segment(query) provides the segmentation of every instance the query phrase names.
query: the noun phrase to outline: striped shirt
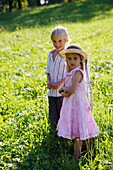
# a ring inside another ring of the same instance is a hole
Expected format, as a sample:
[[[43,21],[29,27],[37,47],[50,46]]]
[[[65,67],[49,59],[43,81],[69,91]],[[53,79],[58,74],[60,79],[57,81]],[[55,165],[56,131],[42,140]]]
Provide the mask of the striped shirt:
[[[64,79],[64,77],[66,70],[65,59],[64,59],[60,57],[59,56],[59,55],[56,56],[54,61],[53,62],[52,54],[55,49],[53,49],[53,50],[49,52],[47,60],[47,68],[45,72],[46,74],[48,73],[50,74],[51,82],[54,83],[55,83]],[[60,90],[58,89],[52,89],[50,90],[49,88],[48,94],[47,92],[48,96],[58,97],[62,95],[58,92]]]

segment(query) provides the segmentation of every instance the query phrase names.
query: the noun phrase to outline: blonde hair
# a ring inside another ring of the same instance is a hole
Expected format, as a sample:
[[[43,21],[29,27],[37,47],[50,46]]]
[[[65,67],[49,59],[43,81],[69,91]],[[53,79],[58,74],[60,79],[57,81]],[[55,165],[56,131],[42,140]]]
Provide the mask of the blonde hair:
[[[68,32],[66,28],[62,26],[58,26],[54,28],[51,34],[51,40],[52,40],[56,37],[62,36],[65,40],[65,41],[69,43],[70,42],[70,38]]]

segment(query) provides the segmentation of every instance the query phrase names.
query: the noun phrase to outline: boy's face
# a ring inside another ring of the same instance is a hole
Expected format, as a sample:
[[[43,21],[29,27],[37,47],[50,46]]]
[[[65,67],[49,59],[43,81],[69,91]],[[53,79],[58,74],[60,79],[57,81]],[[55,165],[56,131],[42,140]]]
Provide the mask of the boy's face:
[[[64,49],[66,42],[66,40],[61,36],[57,37],[54,37],[52,41],[53,41],[53,45],[56,49],[58,53],[62,50]]]

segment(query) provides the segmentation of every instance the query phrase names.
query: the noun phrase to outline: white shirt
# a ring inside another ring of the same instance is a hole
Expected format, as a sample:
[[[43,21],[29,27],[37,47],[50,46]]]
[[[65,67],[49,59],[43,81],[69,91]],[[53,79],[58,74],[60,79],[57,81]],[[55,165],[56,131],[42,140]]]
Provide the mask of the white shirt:
[[[64,79],[64,77],[66,70],[65,59],[64,59],[60,57],[59,56],[59,55],[56,56],[54,62],[52,56],[53,51],[55,51],[55,49],[53,49],[53,50],[49,52],[47,60],[47,68],[45,72],[46,74],[49,73],[50,75],[51,82],[54,83],[60,81]],[[52,89],[50,90],[50,88],[47,94],[49,95],[47,96],[58,97],[62,95],[58,92],[60,90],[58,89]],[[63,86],[62,84],[61,88]]]

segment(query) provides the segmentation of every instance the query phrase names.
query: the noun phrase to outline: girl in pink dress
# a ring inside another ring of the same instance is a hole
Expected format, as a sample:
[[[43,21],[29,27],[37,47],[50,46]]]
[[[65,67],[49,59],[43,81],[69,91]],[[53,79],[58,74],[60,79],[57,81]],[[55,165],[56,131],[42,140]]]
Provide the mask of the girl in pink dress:
[[[86,96],[85,83],[83,71],[84,67],[84,62],[87,58],[87,54],[78,46],[74,45],[70,45],[67,49],[61,51],[59,55],[63,58],[66,58],[67,67],[67,71],[65,77],[65,86],[61,87],[59,91],[64,98],[63,103],[60,114],[60,118],[57,125],[58,135],[64,138],[69,138],[67,139],[75,138],[74,156],[77,158],[80,156],[82,145],[82,141],[85,140],[88,142],[90,138],[93,138],[97,136],[100,132],[95,121],[92,116],[90,109],[90,104],[89,106],[88,100]]]

